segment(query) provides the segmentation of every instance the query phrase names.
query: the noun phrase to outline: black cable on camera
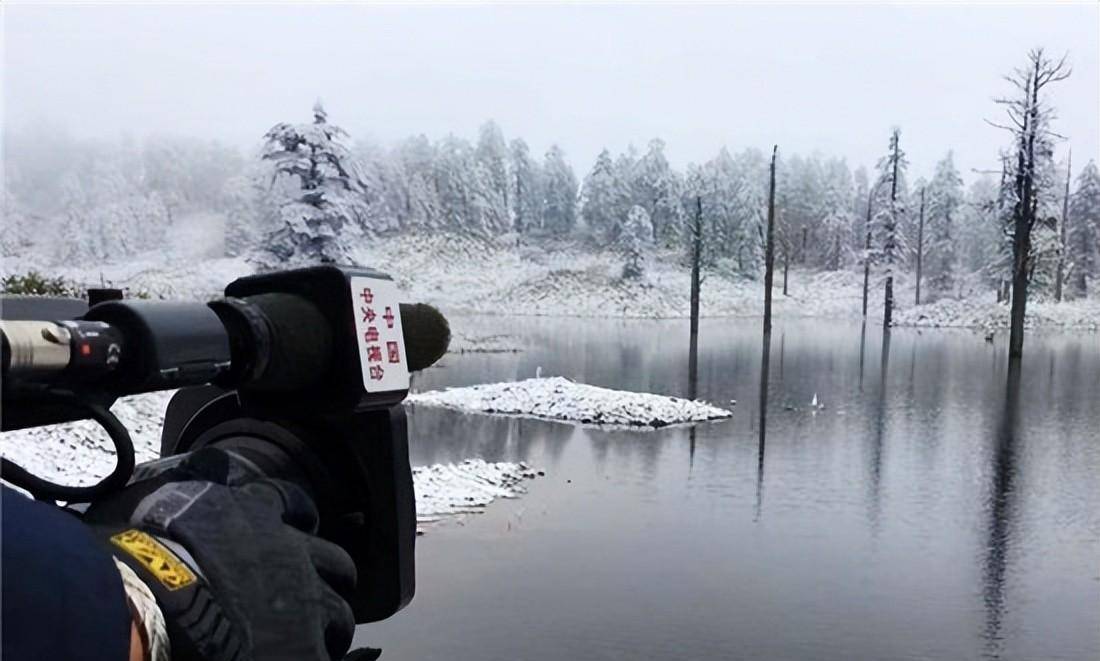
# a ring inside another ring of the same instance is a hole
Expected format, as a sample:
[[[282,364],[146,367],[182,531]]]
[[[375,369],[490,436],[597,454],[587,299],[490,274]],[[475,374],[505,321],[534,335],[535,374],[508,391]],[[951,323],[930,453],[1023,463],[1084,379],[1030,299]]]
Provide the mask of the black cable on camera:
[[[68,392],[50,391],[49,395],[54,401],[87,411],[90,418],[98,422],[108,434],[115,446],[116,464],[112,472],[96,484],[84,486],[71,486],[54,483],[37,476],[6,458],[0,458],[0,476],[6,481],[31,493],[36,499],[62,501],[73,503],[90,502],[126,485],[132,475],[135,464],[135,454],[132,440],[127,429],[109,409],[104,406],[82,400]]]

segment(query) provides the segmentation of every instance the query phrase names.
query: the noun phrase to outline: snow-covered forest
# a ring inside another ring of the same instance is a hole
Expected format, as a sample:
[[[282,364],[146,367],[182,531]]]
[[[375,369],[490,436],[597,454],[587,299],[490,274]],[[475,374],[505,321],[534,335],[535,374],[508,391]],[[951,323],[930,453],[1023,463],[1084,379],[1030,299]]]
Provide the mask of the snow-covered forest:
[[[604,149],[592,164],[578,171],[557,145],[537,155],[520,136],[508,136],[491,120],[471,139],[451,134],[435,140],[421,134],[387,146],[356,140],[318,103],[310,113],[258,133],[256,148],[248,153],[200,138],[158,136],[146,140],[78,139],[54,129],[8,133],[5,158],[3,251],[6,275],[26,268],[101,271],[103,266],[152,254],[173,261],[164,249],[175,237],[192,248],[185,258],[238,258],[254,269],[307,261],[360,261],[361,248],[394,237],[422,236],[475,242],[489,250],[522,255],[540,251],[602,256],[610,267],[609,279],[645,285],[653,267],[686,269],[687,228],[698,212],[702,226],[704,272],[729,282],[754,281],[761,275],[768,167],[764,152],[756,146],[718,147],[712,159],[679,169],[670,164],[660,137],[617,154]],[[960,173],[948,144],[932,172],[914,172],[905,159],[908,136],[903,130],[882,136],[882,160],[868,168],[834,155],[781,153],[777,169],[777,269],[809,273],[861,273],[867,260],[874,278],[904,274],[910,290],[899,306],[978,296],[1007,298],[1012,262],[1010,152],[1002,154],[1003,168],[983,173]],[[1036,197],[1039,221],[1032,237],[1031,299],[1083,299],[1100,287],[1100,173],[1093,162],[1078,165],[1051,145],[1039,151]]]

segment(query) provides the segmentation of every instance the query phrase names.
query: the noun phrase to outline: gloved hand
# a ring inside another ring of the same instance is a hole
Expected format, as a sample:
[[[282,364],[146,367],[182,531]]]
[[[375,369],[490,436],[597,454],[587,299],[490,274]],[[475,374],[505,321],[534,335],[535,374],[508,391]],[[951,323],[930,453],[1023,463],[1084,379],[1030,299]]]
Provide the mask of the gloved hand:
[[[249,472],[235,455],[211,447],[195,452],[176,467],[148,480],[137,482],[89,508],[84,519],[107,542],[115,557],[129,565],[151,590],[166,620],[173,661],[243,661],[339,659],[350,645],[354,630],[353,612],[338,593],[352,590],[356,579],[353,561],[342,549],[315,536],[319,513],[305,492],[291,483],[263,478]]]

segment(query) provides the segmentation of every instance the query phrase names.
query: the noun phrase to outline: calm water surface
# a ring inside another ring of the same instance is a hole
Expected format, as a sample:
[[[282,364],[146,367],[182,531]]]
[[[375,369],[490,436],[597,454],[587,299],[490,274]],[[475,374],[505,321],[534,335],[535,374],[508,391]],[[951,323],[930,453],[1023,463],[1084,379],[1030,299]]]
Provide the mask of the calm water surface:
[[[1006,338],[989,344],[972,332],[895,330],[886,344],[877,329],[816,321],[779,324],[774,329],[766,439],[760,443],[758,412],[760,321],[703,320],[698,397],[720,405],[737,400],[732,420],[644,433],[601,430],[547,422],[416,409],[409,414],[413,465],[477,458],[528,462],[547,471],[521,500],[494,503],[486,514],[435,525],[417,544],[418,596],[391,621],[360,628],[358,643],[382,647],[390,660],[645,659],[1100,659],[1100,335],[1029,335],[1016,407],[1006,386]],[[416,380],[417,390],[516,379],[543,373],[619,389],[687,395],[687,322],[457,318],[453,325],[464,333],[514,333],[528,346],[523,353],[456,355]],[[808,406],[815,392],[826,408],[814,414]]]

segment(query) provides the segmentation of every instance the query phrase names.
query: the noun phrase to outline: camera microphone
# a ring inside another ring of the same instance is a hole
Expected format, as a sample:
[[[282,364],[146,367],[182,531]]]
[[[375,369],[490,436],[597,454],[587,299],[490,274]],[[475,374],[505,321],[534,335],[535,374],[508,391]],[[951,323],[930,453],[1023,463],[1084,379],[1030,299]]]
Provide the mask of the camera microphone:
[[[92,306],[80,319],[57,321],[0,321],[3,339],[3,374],[6,391],[25,385],[45,384],[66,390],[99,392],[113,397],[212,383],[253,396],[288,398],[326,408],[370,408],[398,403],[408,391],[408,373],[429,367],[445,354],[451,337],[447,319],[431,305],[398,303],[398,290],[388,276],[367,270],[318,267],[242,278],[226,288],[226,297],[207,304],[140,300],[111,300]]]

